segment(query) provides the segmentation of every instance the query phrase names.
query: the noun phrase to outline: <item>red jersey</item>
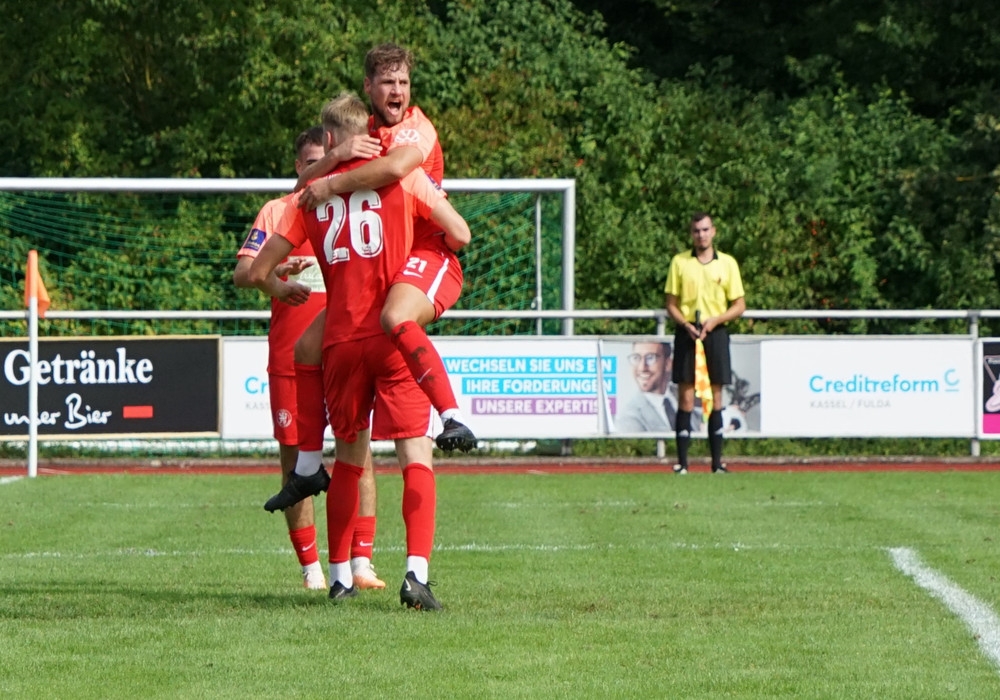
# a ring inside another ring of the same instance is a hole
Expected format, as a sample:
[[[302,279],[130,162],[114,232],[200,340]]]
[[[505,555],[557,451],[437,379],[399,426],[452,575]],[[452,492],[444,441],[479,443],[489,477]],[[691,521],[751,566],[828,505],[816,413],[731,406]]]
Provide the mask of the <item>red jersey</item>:
[[[437,135],[436,129],[419,107],[411,106],[407,110],[403,120],[391,127],[374,128],[374,117],[369,117],[369,134],[381,141],[383,155],[394,148],[404,146],[416,147],[423,156],[421,167],[438,185],[442,184],[444,171],[443,155]]]
[[[383,155],[395,148],[405,146],[416,147],[423,156],[421,167],[439,187],[443,181],[444,171],[443,154],[435,127],[418,106],[411,106],[407,110],[403,120],[391,127],[374,128],[374,116],[369,119],[369,128],[370,134],[381,141]],[[414,236],[414,248],[445,246],[442,232],[431,221],[419,221],[415,223]]]
[[[311,211],[304,211],[295,206],[287,207],[280,234],[296,247],[308,240],[319,253],[318,260],[326,283],[327,297],[326,324],[324,330],[324,348],[335,343],[384,334],[379,318],[393,277],[405,263],[413,242],[414,218],[428,219],[436,203],[444,197],[422,170],[415,170],[400,181],[375,190],[363,190],[335,195]],[[337,168],[329,177],[361,165],[368,161],[356,160]]]
[[[277,376],[295,376],[294,363],[294,345],[302,333],[326,305],[326,296],[324,283],[320,269],[315,263],[294,278],[312,288],[312,294],[304,305],[294,306],[271,299],[271,319],[268,336],[269,346],[268,373]],[[255,258],[267,239],[280,231],[283,215],[293,200],[293,194],[268,201],[260,210],[248,236],[237,253],[237,257]],[[315,261],[315,255],[310,242],[306,241],[291,252],[290,257],[309,257]]]

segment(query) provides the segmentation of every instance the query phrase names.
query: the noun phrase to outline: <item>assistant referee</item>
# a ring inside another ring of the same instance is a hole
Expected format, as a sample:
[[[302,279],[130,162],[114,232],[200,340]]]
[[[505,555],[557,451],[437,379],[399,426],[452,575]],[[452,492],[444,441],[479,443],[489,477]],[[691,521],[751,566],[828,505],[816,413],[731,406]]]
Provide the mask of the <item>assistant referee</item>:
[[[667,312],[676,324],[672,378],[678,386],[678,408],[675,425],[677,458],[674,473],[687,474],[692,415],[695,401],[695,340],[703,340],[713,399],[712,410],[707,421],[713,473],[726,473],[727,469],[721,460],[724,430],[722,414],[722,387],[731,383],[731,364],[729,335],[725,324],[740,317],[746,309],[743,286],[738,264],[732,256],[715,250],[713,243],[716,233],[712,218],[708,213],[699,211],[693,214],[690,221],[692,249],[676,255],[671,260],[665,287]]]

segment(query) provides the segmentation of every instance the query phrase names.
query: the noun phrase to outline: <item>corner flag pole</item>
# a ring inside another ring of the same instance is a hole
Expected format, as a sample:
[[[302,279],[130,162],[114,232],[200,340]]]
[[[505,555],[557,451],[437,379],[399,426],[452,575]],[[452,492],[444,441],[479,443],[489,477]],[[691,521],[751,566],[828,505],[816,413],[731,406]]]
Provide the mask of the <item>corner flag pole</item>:
[[[38,271],[38,258],[36,250],[30,250],[28,256],[27,271],[25,279],[25,300],[27,308],[30,372],[28,403],[29,432],[28,439],[28,478],[37,477],[38,461],[38,381],[36,369],[38,360],[38,317],[43,317],[50,303],[49,297]]]

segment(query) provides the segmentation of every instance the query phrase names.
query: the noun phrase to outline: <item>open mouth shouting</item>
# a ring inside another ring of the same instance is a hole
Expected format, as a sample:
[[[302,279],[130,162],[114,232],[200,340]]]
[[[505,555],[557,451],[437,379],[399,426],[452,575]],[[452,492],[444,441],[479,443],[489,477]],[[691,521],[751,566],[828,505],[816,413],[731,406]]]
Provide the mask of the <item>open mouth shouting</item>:
[[[385,109],[386,115],[391,123],[396,123],[402,120],[405,109],[405,102],[401,99],[391,99],[386,102]]]
[[[369,94],[376,117],[384,123],[378,126],[394,126],[405,118],[410,99],[410,82],[408,70],[403,69],[384,71],[378,74],[377,78],[370,82],[366,80],[366,90]]]

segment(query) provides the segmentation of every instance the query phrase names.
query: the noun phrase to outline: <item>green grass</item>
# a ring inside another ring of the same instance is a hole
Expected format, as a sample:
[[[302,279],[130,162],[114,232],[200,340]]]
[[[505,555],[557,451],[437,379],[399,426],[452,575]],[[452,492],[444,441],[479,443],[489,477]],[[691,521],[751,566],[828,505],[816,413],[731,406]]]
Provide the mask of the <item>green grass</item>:
[[[894,567],[886,547],[909,546],[930,566],[996,610],[1000,610],[1000,472],[742,473],[719,478],[706,474],[439,474],[437,547],[431,567],[443,613],[406,612],[397,601],[403,558],[399,475],[379,475],[380,515],[375,561],[390,587],[335,606],[321,593],[303,591],[282,519],[260,508],[277,483],[274,477],[133,475],[44,477],[0,485],[0,696],[7,698],[544,698],[1000,698],[1000,670],[983,654],[964,623]]]
[[[726,440],[726,456],[735,461],[737,457],[819,458],[868,457],[923,457],[935,459],[945,457],[970,457],[971,441],[967,438],[735,438]],[[39,461],[68,458],[151,460],[156,458],[177,459],[185,458],[272,459],[277,455],[277,444],[269,440],[221,440],[216,438],[194,439],[179,438],[163,440],[133,440],[81,443],[59,440],[41,441],[38,447]],[[499,443],[481,442],[476,454],[480,457],[505,457],[532,454],[540,457],[570,454],[580,457],[651,457],[657,455],[658,440],[653,438],[596,438],[567,440],[543,439],[523,443],[520,448],[511,448],[509,440]],[[27,459],[27,442],[0,442],[0,458],[23,462]],[[978,445],[982,457],[1000,456],[1000,440],[981,440]],[[690,454],[693,458],[709,456],[709,445],[706,439],[696,439],[691,443]],[[668,451],[673,455],[674,441],[672,436],[664,440]],[[438,451],[437,458],[449,458]]]

